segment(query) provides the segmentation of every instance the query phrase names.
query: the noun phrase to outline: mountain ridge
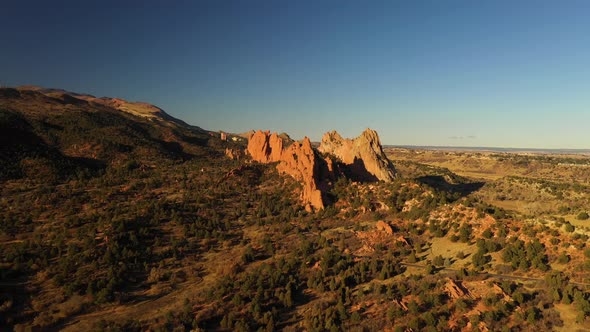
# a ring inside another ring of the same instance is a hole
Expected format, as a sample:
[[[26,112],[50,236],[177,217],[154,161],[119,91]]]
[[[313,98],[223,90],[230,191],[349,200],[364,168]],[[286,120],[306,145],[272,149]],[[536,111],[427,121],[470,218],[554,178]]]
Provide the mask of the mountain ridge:
[[[182,120],[170,115],[161,108],[148,102],[138,101],[129,101],[123,98],[111,97],[97,97],[92,94],[73,92],[62,89],[48,88],[32,85],[24,85],[13,88],[19,91],[33,91],[54,98],[63,100],[69,102],[75,102],[73,98],[89,102],[105,105],[133,115],[144,117],[150,119],[157,119],[167,121],[178,125],[191,127],[193,129],[206,131],[198,126],[191,125]]]
[[[169,115],[158,107],[147,103],[128,102],[118,98],[97,98],[93,96],[69,92],[64,90],[25,86],[17,88],[0,88],[0,135],[2,151],[0,179],[21,177],[27,174],[35,175],[39,169],[48,169],[50,174],[69,174],[74,169],[84,170],[121,165],[132,162],[149,165],[165,160],[183,160],[213,154],[222,156],[220,135],[186,123]],[[66,168],[71,170],[66,172],[59,171]],[[230,146],[236,142],[227,142]]]

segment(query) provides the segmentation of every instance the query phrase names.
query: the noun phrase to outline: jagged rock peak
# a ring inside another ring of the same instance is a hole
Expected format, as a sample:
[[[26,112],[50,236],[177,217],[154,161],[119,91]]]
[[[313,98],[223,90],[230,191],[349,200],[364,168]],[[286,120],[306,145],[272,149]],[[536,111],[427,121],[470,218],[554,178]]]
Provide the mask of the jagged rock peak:
[[[351,172],[359,179],[364,180],[379,180],[388,182],[393,180],[395,176],[395,168],[383,151],[377,131],[367,128],[361,135],[353,139],[344,139],[338,132],[334,131],[328,132],[323,135],[321,143],[318,149],[320,152],[334,155],[351,168]]]
[[[271,135],[269,131],[264,131],[258,130],[249,136],[247,150],[251,156],[253,160],[264,163],[274,162],[278,161],[276,154],[278,153],[280,157],[280,153],[282,152],[282,146],[275,146],[271,146],[271,141],[273,145],[277,144],[277,142],[274,138],[271,140]],[[273,155],[273,150],[276,152]]]
[[[259,130],[250,135],[248,143],[247,151],[254,161],[264,163],[279,162],[277,168],[280,173],[288,174],[303,184],[303,190],[301,197],[308,210],[312,208],[317,209],[324,209],[324,194],[317,188],[320,181],[320,167],[321,161],[315,152],[308,137],[306,137],[300,142],[293,142],[287,147],[285,146],[291,142],[287,135],[272,133]]]
[[[312,147],[311,142],[307,136],[300,142],[295,142],[282,152],[281,162],[277,166],[278,172],[288,174],[299,181],[303,184],[303,191],[301,197],[304,203],[308,204],[315,209],[324,209],[324,202],[323,193],[317,188],[320,181],[320,161]]]

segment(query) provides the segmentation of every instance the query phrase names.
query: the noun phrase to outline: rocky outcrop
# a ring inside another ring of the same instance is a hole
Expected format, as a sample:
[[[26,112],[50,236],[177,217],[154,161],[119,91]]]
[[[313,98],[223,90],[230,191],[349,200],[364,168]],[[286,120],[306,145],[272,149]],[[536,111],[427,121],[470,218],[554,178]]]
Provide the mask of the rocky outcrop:
[[[376,227],[378,231],[380,231],[384,232],[389,235],[393,235],[393,230],[391,226],[387,223],[381,220],[376,223]]]
[[[335,131],[326,133],[318,150],[329,155],[322,158],[312,146],[310,141],[307,137],[299,142],[292,141],[288,135],[259,131],[249,133],[247,151],[254,161],[265,163],[277,163],[277,168],[280,173],[287,174],[301,182],[303,186],[301,197],[307,210],[322,209],[326,203],[326,192],[330,189],[330,185],[339,175],[344,174],[356,181],[392,181],[395,175],[395,169],[384,153],[377,133],[371,129],[367,129],[358,137],[352,140],[343,138]],[[384,229],[385,233],[389,233],[388,229]]]
[[[268,131],[258,131],[250,135],[247,150],[253,160],[263,163],[267,163],[278,162],[277,168],[280,173],[288,174],[302,183],[303,189],[301,196],[307,210],[316,209],[323,209],[325,204],[324,195],[319,188],[322,177],[321,174],[326,172],[321,169],[327,167],[325,161],[318,156],[312,147],[309,138],[305,137],[301,142],[293,142],[288,147],[284,146],[289,143],[283,135],[272,134]]]
[[[272,162],[274,160],[270,160],[271,148],[269,144],[269,132],[257,131],[249,137],[249,140],[247,150],[252,159],[259,162],[264,163]]]
[[[309,138],[305,137],[301,143],[295,142],[288,147],[281,155],[281,159],[277,167],[280,173],[286,173],[303,183],[302,200],[307,203],[312,207],[316,209],[320,209],[324,208],[324,201],[322,192],[317,188],[320,181],[320,170],[321,160],[317,156],[311,145]],[[271,141],[273,137],[271,134]]]
[[[504,291],[498,284],[494,283],[492,287],[492,289],[495,294],[499,294],[505,302],[512,302],[513,300],[513,298]]]
[[[284,146],[282,138],[281,138],[275,133],[274,133],[270,135],[269,140],[270,156],[269,158],[271,162],[277,161],[281,161],[281,156],[282,158]]]
[[[374,181],[379,180],[388,182],[393,180],[395,176],[395,170],[393,165],[383,151],[377,132],[367,128],[361,135],[353,139],[344,139],[337,131],[332,131],[327,133],[322,137],[322,141],[318,149],[320,152],[334,155],[344,164],[348,166],[349,174],[353,179],[363,181]]]
[[[258,130],[249,136],[247,150],[253,160],[263,163],[277,162],[280,161],[286,144],[291,142],[284,138],[284,136],[280,136],[275,133],[270,134],[270,131],[262,131]]]
[[[448,278],[446,283],[445,286],[445,290],[451,299],[466,298],[472,299],[474,298],[466,288],[462,285],[460,281],[455,281],[449,278]]]
[[[226,148],[225,151],[225,155],[229,158],[233,160],[240,160],[244,156],[244,152],[242,149],[230,148]]]

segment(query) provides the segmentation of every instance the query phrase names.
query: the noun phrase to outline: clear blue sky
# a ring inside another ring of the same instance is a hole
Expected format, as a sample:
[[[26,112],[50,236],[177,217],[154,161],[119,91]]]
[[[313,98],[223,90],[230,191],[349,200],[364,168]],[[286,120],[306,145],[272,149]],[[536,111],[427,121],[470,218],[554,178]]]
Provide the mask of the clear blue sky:
[[[324,131],[336,129],[346,136],[356,136],[366,127],[377,129],[384,144],[569,148],[590,148],[590,1],[393,1],[283,1],[279,0],[257,1],[151,1],[70,1],[3,1],[0,5],[0,84],[11,86],[32,84],[156,104],[172,115],[207,129],[240,132],[258,128],[289,132],[295,139],[306,135],[318,141]]]

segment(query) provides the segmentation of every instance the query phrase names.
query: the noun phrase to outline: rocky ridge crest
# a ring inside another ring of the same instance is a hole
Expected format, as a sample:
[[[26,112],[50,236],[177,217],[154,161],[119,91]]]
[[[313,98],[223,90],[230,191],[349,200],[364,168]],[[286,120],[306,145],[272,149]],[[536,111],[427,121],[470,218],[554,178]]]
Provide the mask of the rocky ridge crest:
[[[306,137],[301,142],[294,142],[287,135],[274,133],[259,130],[250,134],[248,140],[247,152],[255,162],[270,163],[278,162],[277,168],[280,173],[289,175],[302,183],[303,187],[301,198],[307,210],[322,210],[327,202],[326,194],[335,178],[343,173],[358,181],[392,181],[395,175],[395,169],[383,152],[377,133],[371,129],[367,129],[358,137],[353,140],[349,139],[344,139],[335,131],[329,132],[324,135],[319,151],[328,155],[325,159],[312,147],[310,139]],[[336,163],[329,155],[336,157]]]
[[[283,174],[288,174],[303,184],[303,191],[301,195],[302,200],[306,206],[306,210],[317,209],[315,210],[323,209],[325,201],[323,192],[318,189],[321,181],[321,174],[320,167],[324,164],[311,145],[311,141],[306,137],[300,142],[290,142],[276,134],[259,130],[249,136],[247,151],[254,161],[265,163],[279,162],[277,166],[278,171]],[[288,147],[285,146],[290,143]]]
[[[330,154],[336,156],[343,164],[347,165],[353,178],[360,181],[374,181],[379,180],[389,182],[393,180],[395,176],[395,169],[392,163],[388,159],[383,151],[377,132],[371,129],[366,129],[361,135],[353,139],[344,139],[338,132],[334,131],[329,132],[323,135],[321,143],[318,149],[320,152]]]

